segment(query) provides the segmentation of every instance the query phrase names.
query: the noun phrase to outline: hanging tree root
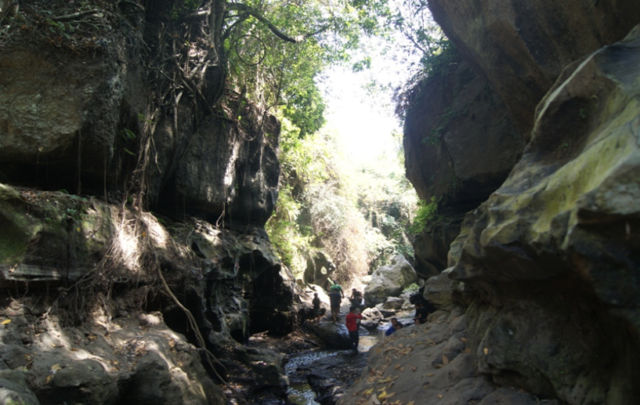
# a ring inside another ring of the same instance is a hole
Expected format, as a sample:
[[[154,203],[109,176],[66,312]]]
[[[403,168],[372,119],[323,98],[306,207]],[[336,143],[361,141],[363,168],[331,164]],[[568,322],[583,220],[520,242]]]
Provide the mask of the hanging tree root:
[[[206,347],[205,341],[202,335],[195,319],[189,309],[185,307],[173,293],[166,281],[162,273],[160,266],[158,266],[157,269],[158,275],[164,288],[164,291],[174,302],[187,316],[190,325],[196,336],[197,342],[206,355],[207,361],[217,378],[235,394],[243,403],[248,404],[245,398],[221,376],[216,370],[214,366],[214,362],[218,364],[224,368],[224,366]]]

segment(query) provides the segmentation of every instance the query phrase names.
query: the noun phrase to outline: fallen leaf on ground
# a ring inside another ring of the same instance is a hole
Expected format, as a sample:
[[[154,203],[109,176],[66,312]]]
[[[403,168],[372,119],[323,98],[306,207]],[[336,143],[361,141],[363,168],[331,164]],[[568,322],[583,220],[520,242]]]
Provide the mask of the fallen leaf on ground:
[[[386,391],[385,391],[378,395],[378,399],[381,401],[388,399],[394,396],[396,394],[394,393],[386,393]]]
[[[3,321],[2,322],[1,324],[3,325],[6,325],[12,322],[12,320],[11,319],[7,319]]]
[[[449,360],[446,355],[442,354],[444,355],[442,355],[443,365],[445,365],[449,364]]]
[[[489,349],[485,347],[483,350],[485,355],[487,355],[489,351]]]

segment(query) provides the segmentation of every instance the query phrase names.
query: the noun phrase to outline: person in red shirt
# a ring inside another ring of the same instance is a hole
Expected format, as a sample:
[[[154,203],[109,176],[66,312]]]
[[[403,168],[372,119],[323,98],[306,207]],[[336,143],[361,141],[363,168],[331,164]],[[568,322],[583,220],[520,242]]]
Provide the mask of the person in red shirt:
[[[358,353],[359,335],[358,331],[359,327],[357,320],[362,319],[362,315],[356,312],[357,306],[351,306],[349,314],[346,317],[346,326],[348,330],[353,349],[356,354]]]

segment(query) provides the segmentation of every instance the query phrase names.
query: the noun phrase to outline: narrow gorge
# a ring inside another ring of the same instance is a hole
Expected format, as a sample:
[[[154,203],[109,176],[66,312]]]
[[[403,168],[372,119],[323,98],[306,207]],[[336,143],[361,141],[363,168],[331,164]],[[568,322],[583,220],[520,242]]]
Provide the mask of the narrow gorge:
[[[298,125],[301,140],[320,127],[317,94],[292,79],[292,95],[283,95],[284,74],[312,63],[310,55],[277,49],[276,56],[259,51],[281,41],[292,46],[348,23],[332,15],[326,24],[291,36],[255,10],[269,2],[165,0],[0,0],[0,405],[93,404],[291,404],[291,379],[284,370],[291,353],[323,345],[337,350],[350,347],[347,334],[323,317],[324,327],[312,325],[311,297],[333,283],[365,290],[365,326],[372,331],[408,304],[410,285],[437,308],[423,324],[402,328],[373,346],[361,359],[324,364],[322,370],[350,368],[314,384],[322,404],[469,405],[518,404],[623,405],[640,403],[640,35],[640,3],[635,0],[581,0],[524,2],[512,0],[422,0],[448,41],[428,71],[405,95],[403,148],[406,177],[432,214],[416,235],[397,230],[408,220],[399,204],[387,203],[389,215],[372,210],[363,218],[379,227],[368,234],[347,225],[349,239],[315,227],[309,194],[341,209],[324,188],[305,190],[312,175],[330,184],[339,183],[334,172],[308,174],[290,167],[291,125]],[[390,299],[372,292],[379,273],[410,273]],[[397,238],[366,260],[352,257],[372,234]],[[339,6],[361,15],[387,2],[357,0]],[[282,250],[282,241],[307,248],[308,257]],[[272,36],[264,40],[254,26],[238,31],[252,18]],[[303,3],[288,2],[296,18],[303,19]],[[270,62],[276,67],[261,76],[251,68]],[[275,240],[271,221],[278,216],[283,230]],[[272,85],[275,101],[256,89]],[[289,229],[309,229],[303,239]]]

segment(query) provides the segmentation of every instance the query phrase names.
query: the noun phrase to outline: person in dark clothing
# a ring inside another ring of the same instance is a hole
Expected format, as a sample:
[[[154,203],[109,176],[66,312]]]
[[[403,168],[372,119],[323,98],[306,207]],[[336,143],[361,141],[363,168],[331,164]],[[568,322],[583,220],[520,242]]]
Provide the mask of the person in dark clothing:
[[[341,296],[340,292],[334,290],[329,294],[331,311],[332,316],[333,320],[333,323],[336,323],[338,318],[342,296]]]
[[[416,314],[414,318],[416,324],[424,324],[427,320],[427,316],[431,313],[436,312],[437,308],[427,300],[423,298],[415,303],[416,310]]]
[[[320,300],[317,293],[314,293],[314,298],[312,301],[314,314],[314,318],[312,322],[317,320],[319,324],[319,322],[321,313],[320,306]]]
[[[362,293],[357,290],[358,289],[352,288],[352,293],[350,298],[351,304],[357,307],[361,307],[362,305]]]
[[[357,308],[351,305],[349,314],[346,317],[346,324],[349,334],[353,349],[356,354],[358,353],[359,337],[359,330],[358,319],[362,319],[362,315],[356,312]]]
[[[422,301],[420,301],[415,304],[416,311],[414,319],[414,321],[416,325],[423,324],[427,321],[427,317],[429,313],[427,308],[425,308]]]

